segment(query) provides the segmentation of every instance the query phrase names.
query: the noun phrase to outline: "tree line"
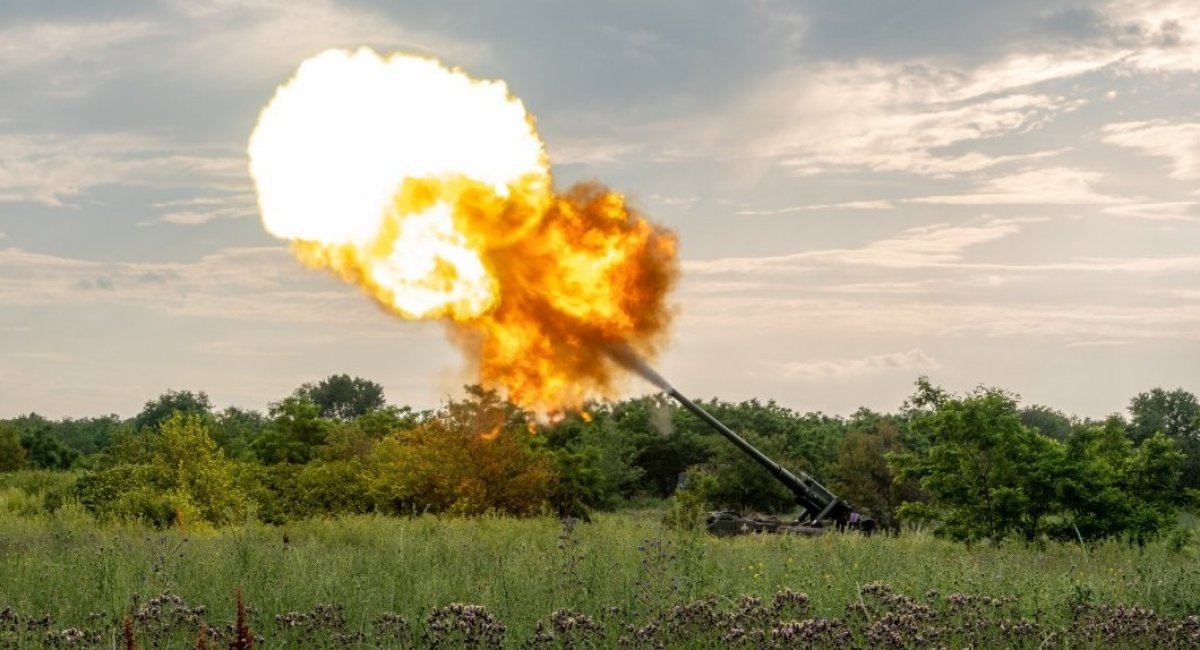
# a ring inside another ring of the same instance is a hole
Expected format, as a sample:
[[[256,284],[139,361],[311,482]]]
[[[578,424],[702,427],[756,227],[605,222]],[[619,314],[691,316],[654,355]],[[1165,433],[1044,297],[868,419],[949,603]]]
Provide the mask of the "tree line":
[[[204,392],[171,390],[150,401],[131,419],[108,416],[53,421],[34,414],[0,421],[0,473],[30,468],[72,471],[70,488],[47,496],[48,507],[73,499],[99,517],[138,518],[156,525],[219,525],[253,517],[275,524],[317,515],[370,512],[526,515],[549,511],[578,517],[645,498],[670,497],[686,474],[692,497],[708,506],[771,513],[793,510],[792,495],[737,449],[662,394],[588,405],[586,411],[546,423],[476,385],[432,411],[387,404],[381,385],[358,377],[335,375],[300,387],[262,412],[234,407],[217,409]],[[1147,539],[1173,527],[1180,509],[1194,506],[1200,485],[1200,403],[1188,390],[1155,388],[1132,398],[1127,412],[1099,420],[1073,418],[1047,406],[1021,406],[1015,395],[984,386],[959,396],[921,380],[913,394],[894,414],[861,409],[848,417],[796,412],[774,402],[701,400],[701,405],[768,455],[791,469],[808,472],[885,527],[898,531],[903,523],[929,526],[938,534],[965,541]]]

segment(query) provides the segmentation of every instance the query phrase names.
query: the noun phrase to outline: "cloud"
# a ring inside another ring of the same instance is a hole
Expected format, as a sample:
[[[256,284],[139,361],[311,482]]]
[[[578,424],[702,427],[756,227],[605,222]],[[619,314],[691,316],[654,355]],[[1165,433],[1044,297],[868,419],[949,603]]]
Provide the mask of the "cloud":
[[[1190,201],[1176,201],[1174,202],[1140,203],[1132,203],[1112,206],[1104,208],[1102,212],[1111,215],[1157,221],[1200,221],[1200,202]]]
[[[983,170],[998,165],[1055,155],[1044,151],[998,156],[977,150],[949,153],[950,147],[974,147],[986,139],[1038,129],[1059,115],[1082,106],[1081,100],[1039,93],[982,94],[974,75],[926,63],[896,64],[877,62],[798,67],[772,76],[736,109],[732,120],[742,126],[737,131],[746,135],[744,149],[749,156],[775,158],[794,173],[803,175],[843,170],[899,171],[937,177]]]
[[[69,61],[78,62],[98,57],[105,51],[152,34],[154,29],[150,22],[136,20],[120,20],[82,23],[68,22],[37,22],[12,25],[0,30],[0,74],[9,73],[15,70]]]
[[[253,194],[235,194],[233,195],[208,195],[157,203],[153,207],[166,210],[156,222],[180,225],[198,225],[221,219],[257,217],[256,199]]]
[[[104,263],[35,253],[16,248],[0,249],[0,303],[11,306],[64,305],[120,305],[143,308],[179,317],[266,321],[284,323],[314,323],[354,325],[375,308],[354,289],[336,284],[322,287],[322,281],[336,282],[319,274],[304,271],[285,248],[233,248],[220,250],[189,263]]]
[[[1115,0],[1101,10],[1101,14],[1109,25],[1111,36],[1116,45],[1129,49],[1129,53],[1124,63],[1134,69],[1155,72],[1186,72],[1200,70],[1200,5],[1192,0]]]
[[[590,165],[615,163],[621,161],[622,157],[635,151],[636,147],[632,144],[609,140],[597,139],[581,139],[574,141],[558,144],[552,143],[548,144],[549,152],[549,158],[555,165],[583,164]]]
[[[1170,177],[1183,180],[1200,179],[1200,123],[1173,123],[1166,120],[1154,120],[1117,123],[1107,125],[1101,130],[1103,142],[1136,150],[1145,155],[1168,158],[1171,168]]]
[[[878,338],[915,337],[1009,338],[1029,344],[1041,339],[1072,341],[1115,340],[1200,341],[1200,302],[1171,301],[1161,305],[1117,305],[1085,302],[1005,305],[978,300],[940,300],[925,298],[899,301],[857,300],[839,296],[801,299],[770,297],[713,295],[690,301],[680,317],[680,328],[729,328],[756,332],[765,337],[783,334],[791,338],[819,338],[830,336],[840,340],[856,337]]]
[[[1154,289],[1145,291],[1146,294],[1175,299],[1189,301],[1200,301],[1200,289]]]
[[[1028,88],[1042,83],[1081,76],[1120,63],[1128,54],[1127,50],[1096,46],[1077,46],[1041,52],[1021,52],[1009,55],[1000,60],[982,65],[972,71],[967,82],[953,91],[953,96],[962,99],[967,99]]]
[[[828,285],[818,288],[819,291],[827,293],[865,294],[908,294],[927,293],[932,290],[931,283],[927,281],[897,282],[870,282]]]
[[[244,191],[250,186],[244,154],[217,148],[187,147],[153,137],[129,133],[98,133],[75,135],[53,134],[36,135],[18,134],[0,134],[0,202],[26,201],[61,206],[67,200],[97,186],[116,184],[167,187],[204,186],[215,190]]]
[[[908,199],[910,203],[929,204],[977,205],[1023,204],[1051,204],[1068,205],[1118,203],[1124,200],[1120,197],[1104,194],[1095,189],[1095,185],[1106,177],[1104,173],[1061,167],[1048,168],[1031,168],[986,179],[970,192],[961,194],[930,196]]]
[[[921,349],[917,348],[908,351],[869,356],[864,358],[824,361],[794,362],[782,364],[781,373],[784,378],[791,379],[814,380],[844,379],[901,370],[907,373],[935,370],[942,366]]]
[[[726,258],[708,261],[684,261],[685,272],[699,274],[728,273],[789,273],[810,269],[817,265],[842,264],[894,268],[918,268],[945,265],[963,260],[963,251],[970,247],[1004,238],[1019,232],[1023,224],[1034,220],[994,219],[977,224],[967,225],[934,224],[906,230],[898,237],[876,241],[859,248],[849,248],[809,251],[781,256],[741,258]]]
[[[683,261],[684,272],[692,276],[752,275],[775,279],[839,267],[852,266],[870,270],[879,268],[901,270],[940,269],[984,274],[970,282],[978,286],[1001,286],[1033,274],[1060,273],[1114,273],[1152,275],[1200,272],[1200,255],[1107,257],[1097,256],[1076,256],[1063,261],[1025,263],[968,261],[964,255],[969,248],[1010,237],[1020,232],[1024,225],[1044,221],[1037,218],[993,219],[966,225],[936,224],[907,229],[895,237],[878,240],[856,248],[819,249],[783,255]],[[866,293],[899,293],[918,293],[920,285],[884,281],[832,286],[824,290]]]
[[[1049,39],[1011,39],[1000,54],[972,65],[971,48],[900,59],[821,60],[770,70],[726,102],[705,97],[703,104],[712,108],[689,119],[673,116],[628,138],[629,146],[648,152],[646,133],[653,133],[659,143],[655,152],[669,151],[672,156],[719,157],[736,162],[752,159],[774,161],[796,175],[859,172],[899,172],[937,178],[950,178],[1058,155],[1060,151],[1012,149],[996,141],[1042,129],[1095,100],[1112,98],[1112,78],[1169,71],[1200,71],[1200,5],[1190,0],[1123,0],[1078,12],[1087,16],[1088,28]]]
[[[1041,84],[1101,70],[1117,61],[1117,55],[1089,47],[1046,54],[1022,54],[972,67],[955,66],[930,58],[895,62],[874,60],[802,64],[768,73],[726,105],[717,105],[711,113],[688,119],[674,118],[659,125],[658,136],[678,152],[737,160],[762,159],[775,161],[795,175],[860,171],[899,172],[943,178],[1056,156],[1063,150],[989,151],[989,143],[999,138],[1032,132],[1087,104],[1085,97],[1045,92]]]
[[[301,61],[329,48],[371,45],[387,51],[402,50],[445,57],[455,64],[482,59],[488,52],[487,46],[479,41],[470,41],[396,22],[383,13],[363,8],[354,8],[328,0],[175,0],[168,4],[179,16],[175,19],[188,34],[175,51],[175,64],[240,85],[275,79],[281,80]]]
[[[828,204],[811,204],[764,210],[740,210],[736,214],[749,216],[782,214],[821,210],[886,210],[894,208],[894,204],[890,201],[880,200],[862,200]]]

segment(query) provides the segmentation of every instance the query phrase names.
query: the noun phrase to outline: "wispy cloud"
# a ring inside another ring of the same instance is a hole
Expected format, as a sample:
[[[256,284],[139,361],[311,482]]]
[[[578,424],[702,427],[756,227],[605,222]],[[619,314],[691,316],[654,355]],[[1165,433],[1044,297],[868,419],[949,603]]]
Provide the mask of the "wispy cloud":
[[[595,165],[600,164],[609,164],[618,162],[626,155],[636,151],[637,147],[633,144],[610,140],[594,139],[582,139],[573,141],[558,143],[549,143],[549,158],[556,164],[562,165],[577,164]]]
[[[708,261],[686,261],[683,266],[687,272],[699,274],[724,273],[787,273],[811,267],[815,264],[843,264],[895,268],[917,268],[944,265],[962,261],[964,249],[1003,238],[1019,232],[1023,224],[1033,220],[993,219],[972,225],[935,224],[906,230],[900,236],[876,241],[860,248],[847,248],[807,251],[788,255],[745,258],[726,258]]]
[[[189,263],[104,263],[30,252],[15,248],[0,249],[0,302],[9,306],[120,304],[186,317],[304,323],[351,324],[373,309],[369,301],[351,288],[338,285],[323,289],[315,274],[304,271],[283,248],[237,248],[220,250]]]
[[[780,374],[786,379],[818,380],[845,379],[894,371],[903,371],[908,374],[933,370],[941,367],[937,361],[919,348],[903,352],[897,352],[852,359],[813,361],[801,361],[782,364]]]
[[[900,171],[929,176],[950,176],[1052,155],[1056,152],[1034,151],[1022,154],[991,155],[971,145],[1003,135],[1026,132],[1082,105],[1079,99],[1024,91],[997,95],[975,88],[976,75],[925,63],[895,64],[876,62],[799,67],[771,77],[744,101],[732,120],[745,125],[737,131],[743,134],[749,156],[775,158],[797,175],[844,170]],[[956,145],[969,150],[950,154],[949,148]]]
[[[60,62],[66,60],[82,61],[99,55],[105,51],[119,45],[142,38],[152,33],[154,29],[150,22],[139,20],[116,20],[93,22],[49,22],[43,21],[13,24],[0,30],[0,74],[11,72],[15,70]]]
[[[1200,5],[1190,0],[1114,0],[1101,9],[1101,14],[1110,27],[1113,40],[1117,46],[1126,48],[1129,52],[1124,64],[1136,69],[1154,72],[1179,72],[1200,70]]]
[[[238,193],[230,195],[208,195],[157,203],[152,206],[165,211],[156,222],[180,225],[198,225],[221,219],[255,217],[257,213],[255,195]]]
[[[1102,212],[1111,215],[1157,221],[1200,221],[1200,202],[1192,201],[1175,201],[1173,202],[1139,203],[1132,203],[1112,206],[1103,208]]]
[[[767,337],[785,331],[789,337],[809,337],[815,340],[830,337],[843,341],[847,336],[884,337],[975,337],[1008,338],[1029,344],[1039,339],[1070,341],[1117,340],[1200,341],[1200,302],[1165,301],[1157,305],[1114,305],[1095,302],[999,304],[985,301],[941,300],[926,298],[902,301],[855,300],[848,297],[801,299],[741,296],[713,296],[690,301],[680,318],[683,328],[736,328],[758,332]]]
[[[1200,123],[1174,123],[1162,119],[1154,120],[1116,123],[1107,125],[1102,129],[1102,140],[1107,143],[1136,150],[1145,155],[1167,158],[1171,167],[1170,177],[1185,180],[1200,179]]]
[[[174,64],[195,68],[199,74],[213,76],[238,84],[255,83],[289,73],[297,63],[327,48],[374,46],[390,51],[397,50],[440,55],[458,64],[482,58],[488,51],[488,44],[475,40],[460,39],[446,33],[426,30],[396,21],[381,12],[327,0],[266,0],[232,1],[172,0],[167,3],[179,15],[174,21],[191,36],[173,50]]]
[[[1055,167],[1051,168],[1030,168],[1015,173],[996,176],[984,180],[969,192],[959,194],[921,197],[908,200],[913,203],[967,205],[1030,204],[1102,204],[1123,202],[1123,198],[1102,193],[1094,187],[1106,176],[1102,173],[1071,168]]]
[[[862,200],[828,204],[814,204],[793,206],[775,209],[751,210],[740,210],[736,214],[749,216],[758,215],[773,215],[812,211],[835,210],[887,210],[895,207],[892,201],[878,200]]]
[[[27,201],[56,206],[95,187],[110,184],[188,187],[202,186],[232,192],[245,192],[250,182],[243,154],[218,148],[196,148],[133,133],[94,133],[81,135],[55,134],[0,134],[0,201]]]
[[[689,119],[673,118],[629,138],[630,147],[646,151],[645,132],[654,131],[675,156],[716,156],[739,161],[749,158],[771,160],[800,175],[861,172],[901,172],[937,178],[950,178],[1055,156],[1061,151],[990,146],[1001,137],[1023,135],[1057,122],[1096,99],[1116,97],[1107,83],[1068,88],[1064,82],[1100,75],[1125,76],[1200,69],[1200,6],[1189,0],[1121,0],[1092,9],[1096,24],[1084,38],[1034,41],[974,65],[954,65],[948,57],[919,57],[902,60],[863,59],[802,64],[772,71],[730,103],[713,102],[713,109]]]

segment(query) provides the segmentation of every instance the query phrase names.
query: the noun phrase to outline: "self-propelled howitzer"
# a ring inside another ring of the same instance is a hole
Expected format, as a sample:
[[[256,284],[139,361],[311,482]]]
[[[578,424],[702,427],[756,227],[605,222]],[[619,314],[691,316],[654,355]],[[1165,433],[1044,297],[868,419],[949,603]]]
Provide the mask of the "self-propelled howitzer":
[[[853,510],[849,504],[835,495],[811,476],[803,472],[793,473],[764,454],[705,410],[672,387],[666,392],[673,398],[748,455],[793,493],[797,503],[804,510],[804,516],[794,522],[744,517],[735,512],[714,512],[709,515],[707,525],[710,532],[720,535],[734,535],[747,532],[786,532],[802,534],[819,534],[832,522],[842,529],[847,523],[858,524],[857,517],[852,517]],[[869,527],[869,523],[864,521],[864,531]]]

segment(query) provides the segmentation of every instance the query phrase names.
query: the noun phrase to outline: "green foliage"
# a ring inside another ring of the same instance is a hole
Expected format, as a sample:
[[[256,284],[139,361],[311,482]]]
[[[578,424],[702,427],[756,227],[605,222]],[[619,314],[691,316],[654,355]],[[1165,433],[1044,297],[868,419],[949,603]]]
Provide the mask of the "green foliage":
[[[317,405],[321,417],[344,421],[353,420],[373,411],[384,408],[386,403],[381,384],[357,377],[352,378],[345,374],[331,376],[316,384],[306,383],[296,390],[292,397],[308,400]]]
[[[741,451],[664,394],[586,406],[588,411],[532,427],[530,415],[477,386],[433,413],[386,405],[379,384],[336,374],[270,406],[268,414],[232,407],[216,412],[205,392],[170,391],[148,402],[136,418],[122,423],[117,416],[50,421],[34,413],[0,422],[0,473],[25,467],[88,469],[71,488],[31,499],[49,512],[76,496],[85,508],[100,515],[145,519],[158,525],[229,522],[251,513],[266,522],[285,523],[322,515],[371,512],[410,514],[418,512],[535,514],[547,509],[578,517],[671,494],[685,470],[707,482],[699,504],[763,511],[791,511],[794,496]],[[1199,490],[1185,482],[1199,470],[1197,404],[1190,392],[1155,389],[1133,398],[1129,425],[1117,415],[1104,421],[1072,420],[1045,405],[1022,408],[1004,391],[983,389],[957,397],[921,378],[914,394],[895,415],[861,409],[848,418],[796,412],[770,401],[700,402],[711,413],[779,463],[809,473],[884,526],[895,528],[901,514],[930,521],[941,535],[964,540],[1020,538],[1096,541],[1113,537],[1145,543],[1175,525],[1177,512]]]
[[[1131,496],[1119,486],[1126,462],[1133,445],[1125,435],[1124,423],[1114,416],[1103,424],[1076,428],[1066,442],[1066,451],[1059,477],[1058,497],[1069,515],[1051,527],[1052,536],[1062,539],[1078,538],[1092,540],[1120,535],[1129,525],[1133,507]]]
[[[1129,435],[1137,443],[1157,433],[1164,433],[1167,437],[1177,440],[1195,436],[1200,432],[1200,404],[1195,395],[1181,388],[1170,391],[1159,388],[1155,388],[1147,392],[1139,394],[1132,399],[1129,408],[1132,417],[1130,426]]]
[[[21,442],[20,430],[10,422],[0,422],[0,472],[12,472],[23,469],[27,466],[27,453]]]
[[[136,415],[133,421],[133,427],[135,431],[158,430],[164,422],[177,412],[208,418],[213,410],[213,406],[208,396],[204,391],[196,392],[185,390],[169,390],[156,398],[146,402],[141,412]]]
[[[270,406],[270,422],[263,433],[254,442],[252,446],[257,457],[263,464],[290,463],[303,464],[316,457],[318,447],[324,443],[333,423],[320,417],[319,407],[312,401],[298,397],[289,397]]]
[[[418,412],[409,407],[386,406],[373,409],[353,419],[352,424],[368,438],[372,440],[378,440],[391,433],[402,430],[412,429],[431,415],[427,412]]]
[[[36,468],[64,470],[72,468],[80,458],[79,452],[65,445],[53,436],[49,428],[40,426],[26,432],[22,435],[21,444],[25,448],[28,465]]]
[[[12,499],[19,499],[22,504],[21,509],[23,515],[32,515],[47,514],[55,512],[72,498],[78,473],[58,470],[27,469],[0,474],[0,491],[8,491]]]
[[[241,519],[245,515],[246,501],[244,493],[235,486],[233,467],[209,435],[204,419],[198,415],[176,412],[161,423],[157,431],[134,434],[123,440],[105,460],[103,468],[83,475],[76,486],[81,503],[97,514],[140,519],[158,527],[202,523],[218,525]]]
[[[663,518],[664,524],[672,530],[697,531],[704,527],[707,514],[713,510],[714,494],[718,488],[718,478],[702,468],[697,468],[687,473],[685,484],[677,489]]]
[[[577,503],[584,508],[612,508],[636,495],[642,488],[640,480],[646,471],[635,464],[638,449],[634,436],[618,428],[611,405],[588,404],[588,417],[569,416],[551,426],[543,427],[538,432],[547,448],[555,451],[559,482],[552,499],[558,508]],[[577,509],[574,504],[567,509]]]
[[[1182,503],[1184,497],[1179,491],[1179,479],[1185,458],[1184,454],[1176,450],[1175,442],[1163,434],[1159,433],[1144,439],[1127,459],[1120,480],[1121,485],[1134,499],[1135,505],[1132,522],[1127,531],[1138,543],[1143,543],[1171,525],[1176,517],[1175,507]]]
[[[705,465],[715,483],[706,495],[718,508],[737,510],[751,510],[768,513],[788,512],[796,509],[796,499],[792,492],[758,463],[729,441],[722,437],[714,437],[707,440],[711,453],[710,462]],[[786,450],[786,441],[777,437],[768,437],[753,431],[741,431],[740,436],[767,456],[793,472],[809,469],[803,459],[789,456]]]
[[[845,424],[840,418],[827,416],[821,413],[811,413],[801,414],[782,406],[771,400],[765,403],[753,399],[734,404],[715,400],[698,403],[732,430],[739,433],[747,432],[773,442],[772,447],[785,457],[791,459],[814,475],[822,476],[837,457],[838,446],[845,432]],[[702,428],[704,434],[715,439],[720,438],[706,426],[696,421],[688,414],[687,419]]]
[[[367,473],[362,462],[356,459],[341,460],[320,460],[305,465],[299,473],[296,483],[296,497],[301,506],[301,517],[313,516],[364,513],[372,509]]]
[[[895,532],[899,530],[898,509],[903,502],[920,502],[925,498],[914,480],[898,481],[887,461],[888,455],[903,452],[899,423],[893,418],[871,417],[859,417],[854,420],[862,428],[851,428],[840,445],[837,459],[831,470],[833,491],[876,520],[879,526]]]
[[[988,540],[998,542],[1015,533],[1030,542],[1046,537],[1090,541],[1120,536],[1143,543],[1172,525],[1179,502],[1178,479],[1184,457],[1164,434],[1154,434],[1135,447],[1125,436],[1124,422],[1116,416],[1099,425],[1076,426],[1063,444],[1022,425],[1014,397],[996,389],[980,389],[960,398],[920,384],[910,412],[910,428],[927,443],[922,450],[893,453],[890,465],[900,478],[917,480],[932,499],[927,503],[906,503],[900,510],[901,516],[934,522],[938,534],[963,541]]]
[[[911,453],[894,455],[894,468],[901,479],[917,481],[934,499],[929,504],[907,505],[901,512],[937,521],[939,533],[958,540],[969,541],[987,539],[997,542],[1015,532],[1032,541],[1041,533],[1052,487],[1055,458],[1062,453],[1060,445],[1021,424],[1015,398],[998,389],[979,389],[963,398],[944,396],[926,403],[932,408],[920,412],[910,421],[910,429],[931,443],[924,454]]]
[[[469,398],[462,400],[452,400],[435,416],[413,429],[390,434],[373,447],[371,459],[372,472],[371,487],[376,507],[385,512],[406,513],[425,511],[458,515],[474,515],[488,512],[527,515],[539,512],[546,505],[554,479],[550,454],[538,447],[528,428],[524,413],[501,401],[494,392],[468,386]]]
[[[878,632],[898,631],[901,646],[965,648],[964,629],[979,631],[1002,615],[1010,626],[1036,629],[1034,636],[998,635],[972,645],[977,648],[1195,647],[1184,640],[1150,646],[1157,629],[1195,630],[1185,619],[1200,609],[1200,567],[1191,548],[1176,549],[1166,540],[1135,549],[1119,543],[1101,543],[1086,551],[1077,545],[965,547],[917,533],[898,539],[841,535],[807,538],[781,535],[719,539],[674,531],[661,525],[661,512],[598,513],[591,524],[574,526],[567,537],[557,519],[346,516],[295,522],[283,529],[249,523],[205,534],[170,530],[158,532],[133,523],[96,523],[68,508],[52,516],[25,518],[7,515],[0,505],[4,550],[0,555],[0,610],[53,617],[52,630],[97,629],[137,613],[138,648],[195,648],[195,616],[172,606],[170,598],[147,602],[166,589],[184,598],[189,609],[205,604],[204,621],[220,630],[235,620],[234,588],[258,614],[250,622],[269,648],[427,647],[417,639],[405,644],[371,637],[383,612],[407,619],[419,635],[432,609],[463,601],[485,606],[508,626],[506,646],[521,647],[540,621],[556,639],[528,647],[562,647],[569,620],[586,620],[574,613],[550,618],[551,611],[570,609],[606,625],[606,637],[572,647],[613,647],[633,623],[639,631],[656,621],[663,647],[720,648],[734,645],[715,634],[702,642],[678,637],[707,624],[708,603],[720,610],[714,621],[794,620],[791,630],[820,629],[836,619],[856,626],[855,635],[843,642],[793,635],[789,647],[880,647]],[[1069,635],[1102,609],[1125,604],[1109,618],[1114,623],[1148,623],[1139,636],[1108,637],[1114,627],[1094,628],[1095,636]],[[933,622],[941,629],[929,635],[937,644],[917,644],[908,630]],[[149,634],[182,620],[179,638],[151,643]],[[884,612],[883,599],[917,606],[906,619]],[[45,647],[121,646],[119,630],[95,644],[45,643]],[[40,647],[49,634],[39,627],[14,647]],[[768,634],[733,646],[749,648],[786,641]],[[293,627],[297,612],[307,613],[319,602],[323,608]],[[1145,620],[1146,609],[1174,620]],[[802,600],[775,600],[786,589]],[[337,629],[329,619],[345,619]]]
[[[222,450],[227,458],[249,460],[254,458],[253,445],[268,425],[268,421],[260,412],[231,406],[216,414],[210,429],[210,435]]]
[[[635,452],[631,464],[641,473],[637,483],[638,490],[654,496],[665,497],[671,494],[675,488],[678,475],[692,465],[706,461],[709,456],[701,435],[694,427],[686,426],[690,422],[681,417],[673,401],[662,395],[655,395],[627,400],[614,404],[606,413],[597,415],[597,419],[608,419],[615,432],[628,439]]]
[[[603,473],[598,469],[599,459],[599,452],[592,447],[580,452],[574,452],[564,449],[553,452],[555,481],[550,493],[550,501],[560,516],[590,519],[589,509],[600,501],[600,497],[604,484]]]
[[[1019,415],[1020,420],[1023,425],[1037,431],[1043,435],[1059,441],[1065,441],[1072,433],[1072,420],[1061,412],[1047,406],[1035,405],[1020,409]]]
[[[1135,442],[1144,440],[1156,433],[1161,433],[1173,440],[1178,450],[1184,454],[1181,470],[1181,484],[1186,488],[1200,488],[1200,404],[1195,395],[1181,388],[1170,391],[1155,387],[1150,391],[1135,396],[1130,403],[1131,422],[1128,433]]]

